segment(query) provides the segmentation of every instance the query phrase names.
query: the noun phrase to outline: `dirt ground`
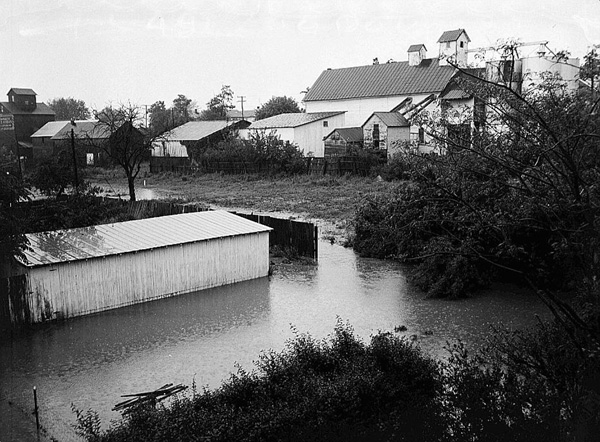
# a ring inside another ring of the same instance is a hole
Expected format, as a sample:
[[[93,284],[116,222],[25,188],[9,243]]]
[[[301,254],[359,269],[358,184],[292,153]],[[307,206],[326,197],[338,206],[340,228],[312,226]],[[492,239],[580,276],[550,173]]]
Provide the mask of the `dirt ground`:
[[[146,167],[140,173],[136,181],[136,194],[138,199],[151,198],[181,200],[187,202],[199,202],[214,208],[258,213],[312,222],[319,226],[320,237],[343,244],[352,231],[352,222],[355,211],[367,195],[377,192],[391,192],[398,184],[383,181],[379,178],[347,176],[339,177],[306,175],[290,177],[261,177],[253,175],[236,175],[212,174],[182,175],[171,173],[151,174]],[[108,195],[127,195],[127,183],[122,169],[88,169],[88,181],[103,188]]]

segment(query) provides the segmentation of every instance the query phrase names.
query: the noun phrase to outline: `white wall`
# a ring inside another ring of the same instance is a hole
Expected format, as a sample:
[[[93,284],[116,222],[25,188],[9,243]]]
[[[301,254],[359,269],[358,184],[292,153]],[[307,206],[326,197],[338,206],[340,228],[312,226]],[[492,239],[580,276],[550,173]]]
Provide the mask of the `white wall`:
[[[390,111],[408,97],[412,97],[414,105],[431,94],[420,94],[418,95],[410,95],[388,96],[384,97],[325,101],[313,101],[305,102],[306,112],[346,111],[345,118],[345,125],[340,127],[353,127],[362,126],[369,117],[375,112]],[[330,127],[330,131],[336,127]]]
[[[42,322],[42,312],[59,312],[65,318],[97,312],[127,305],[260,277],[268,275],[269,265],[269,232],[261,232],[150,250],[60,264],[52,266],[41,266],[28,269],[30,290],[30,310],[33,314],[33,322]]]

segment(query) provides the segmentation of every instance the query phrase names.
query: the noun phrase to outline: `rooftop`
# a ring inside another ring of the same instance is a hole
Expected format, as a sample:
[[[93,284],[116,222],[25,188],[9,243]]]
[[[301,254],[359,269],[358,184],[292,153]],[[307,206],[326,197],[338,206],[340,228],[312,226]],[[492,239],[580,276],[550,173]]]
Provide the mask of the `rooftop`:
[[[173,129],[164,136],[170,141],[196,141],[204,138],[212,134],[220,131],[234,124],[234,121],[218,120],[214,120],[210,121],[191,121],[184,124]]]
[[[401,114],[397,112],[374,112],[371,116],[375,115],[388,127],[406,127],[410,126],[410,122]]]
[[[459,28],[458,30],[445,31],[442,35],[438,40],[438,43],[449,42],[458,40],[458,39],[462,33],[464,33],[468,40],[471,41],[468,35],[464,29]]]
[[[30,267],[55,264],[80,260],[104,257],[208,240],[212,239],[270,231],[270,228],[225,211],[208,211],[204,212],[189,213],[80,228],[27,234],[29,249],[24,252],[26,261],[21,260],[22,264]]]
[[[304,98],[304,102],[327,100],[336,100],[384,96],[409,95],[441,92],[455,73],[455,69],[451,66],[439,66],[437,58],[425,59],[417,66],[410,66],[407,61],[336,69],[330,69],[323,71]]]
[[[344,113],[343,111],[334,111],[330,112],[300,113],[287,113],[281,114],[253,122],[249,127],[249,129],[289,128],[292,128],[304,125]]]

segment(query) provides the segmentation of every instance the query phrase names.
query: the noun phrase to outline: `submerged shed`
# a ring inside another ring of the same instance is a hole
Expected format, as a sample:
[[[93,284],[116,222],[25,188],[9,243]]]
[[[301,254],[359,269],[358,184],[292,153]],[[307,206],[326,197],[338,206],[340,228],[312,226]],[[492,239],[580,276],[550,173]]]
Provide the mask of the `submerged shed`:
[[[269,228],[225,211],[205,211],[66,230],[27,234],[30,248],[13,270],[12,282],[8,286],[14,293],[0,294],[1,302],[8,300],[12,323],[31,323],[52,319],[78,316],[165,297],[265,276],[269,269]]]

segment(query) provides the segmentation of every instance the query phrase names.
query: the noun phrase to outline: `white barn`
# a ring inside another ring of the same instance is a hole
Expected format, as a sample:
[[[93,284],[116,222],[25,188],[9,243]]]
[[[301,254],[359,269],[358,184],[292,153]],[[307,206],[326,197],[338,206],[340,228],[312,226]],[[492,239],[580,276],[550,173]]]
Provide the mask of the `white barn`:
[[[225,211],[209,211],[183,214],[66,230],[27,234],[30,248],[12,270],[13,280],[19,279],[24,286],[19,296],[8,296],[12,323],[35,323],[53,319],[79,316],[155,299],[266,276],[269,270],[269,234],[270,228]]]
[[[274,116],[253,122],[246,130],[241,130],[239,135],[245,138],[249,137],[248,133],[254,131],[259,131],[274,132],[284,141],[288,141],[297,145],[300,151],[305,155],[311,155],[317,157],[324,157],[324,137],[330,133],[333,128],[341,127],[345,126],[345,112],[335,111],[329,111],[327,112],[305,113],[285,113]]]

